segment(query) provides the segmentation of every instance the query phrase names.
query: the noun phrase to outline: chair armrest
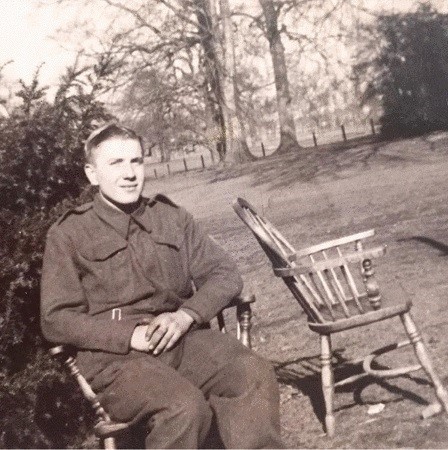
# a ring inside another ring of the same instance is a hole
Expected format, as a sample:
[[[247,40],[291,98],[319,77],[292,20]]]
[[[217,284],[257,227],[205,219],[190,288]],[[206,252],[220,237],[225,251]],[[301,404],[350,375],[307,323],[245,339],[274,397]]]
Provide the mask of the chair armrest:
[[[227,332],[224,318],[223,311],[230,308],[236,308],[236,316],[238,325],[237,328],[237,338],[247,347],[251,348],[251,335],[250,335],[252,312],[251,306],[256,300],[254,293],[249,295],[242,295],[234,297],[230,303],[221,311],[217,315],[218,326],[221,332]]]
[[[256,299],[254,294],[248,294],[246,295],[241,295],[234,297],[231,301],[224,309],[241,306],[242,305],[249,305],[255,302]]]
[[[301,263],[293,267],[273,267],[274,274],[279,277],[289,277],[302,274],[306,274],[312,272],[322,271],[338,267],[346,266],[347,264],[352,263],[361,262],[367,259],[377,258],[383,256],[386,252],[386,246],[382,246],[371,249],[351,253],[347,253],[339,257],[307,263]]]
[[[74,349],[69,346],[65,345],[59,345],[49,349],[48,351],[52,358],[56,359],[61,361],[66,358],[73,355],[74,351]]]

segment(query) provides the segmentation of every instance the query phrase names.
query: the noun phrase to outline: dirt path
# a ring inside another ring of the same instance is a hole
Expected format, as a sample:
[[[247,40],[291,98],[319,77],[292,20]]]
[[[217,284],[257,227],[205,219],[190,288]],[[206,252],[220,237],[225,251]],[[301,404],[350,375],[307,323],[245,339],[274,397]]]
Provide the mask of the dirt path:
[[[272,274],[268,263],[255,241],[230,208],[236,196],[245,197],[278,226],[286,237],[299,248],[324,240],[372,228],[378,231],[372,242],[388,244],[390,254],[381,261],[379,272],[386,284],[399,282],[414,304],[413,311],[440,374],[448,386],[448,353],[446,349],[448,325],[448,176],[448,138],[446,134],[435,134],[424,138],[386,143],[360,143],[354,148],[305,149],[302,155],[270,158],[239,168],[232,174],[229,170],[197,172],[149,182],[147,192],[164,192],[202,220],[213,234],[236,258],[245,279],[247,289],[257,294],[254,340],[255,349],[274,362],[281,385],[283,435],[289,447],[327,448],[444,448],[448,447],[448,418],[442,415],[425,421],[418,419],[424,404],[433,400],[433,394],[422,373],[382,383],[358,384],[336,394],[337,435],[331,440],[323,434],[318,367],[319,342],[316,335],[309,331],[302,313],[287,290]],[[377,347],[404,338],[399,320],[393,323],[380,323],[359,331],[346,332],[336,336],[334,345],[342,359],[368,352]],[[406,351],[385,362],[392,365],[411,360],[411,353]],[[375,415],[366,413],[371,403],[385,403],[384,411]]]

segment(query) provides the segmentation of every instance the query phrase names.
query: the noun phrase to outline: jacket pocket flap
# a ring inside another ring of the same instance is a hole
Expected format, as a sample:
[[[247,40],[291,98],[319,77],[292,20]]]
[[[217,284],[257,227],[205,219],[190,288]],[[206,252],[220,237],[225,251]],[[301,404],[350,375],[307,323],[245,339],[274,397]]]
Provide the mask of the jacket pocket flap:
[[[183,236],[178,232],[180,231],[170,230],[154,232],[152,234],[152,238],[155,243],[168,246],[179,250],[181,246],[183,240]]]
[[[127,241],[119,236],[113,237],[113,239],[110,235],[107,239],[101,239],[95,242],[91,242],[90,245],[86,245],[79,249],[79,253],[86,259],[92,261],[102,261],[107,259],[127,247]]]

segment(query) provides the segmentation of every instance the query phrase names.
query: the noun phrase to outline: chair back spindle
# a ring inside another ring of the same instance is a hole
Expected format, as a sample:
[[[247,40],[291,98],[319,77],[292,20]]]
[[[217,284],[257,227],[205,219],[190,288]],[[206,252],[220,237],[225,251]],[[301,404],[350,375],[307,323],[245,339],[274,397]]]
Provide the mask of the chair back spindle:
[[[282,278],[308,316],[310,322],[320,323],[331,322],[351,318],[382,307],[379,286],[375,279],[372,259],[385,254],[385,246],[368,249],[363,248],[365,239],[374,235],[374,229],[319,244],[297,251],[269,221],[259,216],[251,205],[243,199],[238,199],[233,207],[244,223],[249,227],[271,262],[276,275]]]

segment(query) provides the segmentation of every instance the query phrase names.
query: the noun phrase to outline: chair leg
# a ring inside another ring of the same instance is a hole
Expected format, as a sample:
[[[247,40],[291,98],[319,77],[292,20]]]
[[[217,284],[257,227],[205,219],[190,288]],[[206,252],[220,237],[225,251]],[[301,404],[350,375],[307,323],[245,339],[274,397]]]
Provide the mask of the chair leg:
[[[251,307],[249,303],[244,303],[237,306],[238,335],[238,339],[242,342],[242,344],[248,347],[248,348],[252,348],[250,330],[251,332],[252,322],[251,324],[252,314]]]
[[[326,432],[329,437],[333,437],[335,430],[335,421],[333,411],[334,383],[332,363],[331,335],[320,335],[321,345],[321,377],[325,408],[325,424]]]
[[[103,445],[104,449],[109,450],[115,450],[117,449],[115,437],[108,437],[103,440]]]
[[[413,346],[416,355],[422,367],[425,371],[432,382],[435,389],[436,396],[444,410],[448,413],[448,394],[441,381],[441,380],[434,370],[432,363],[417,327],[410,313],[409,312],[400,316],[406,331]]]

